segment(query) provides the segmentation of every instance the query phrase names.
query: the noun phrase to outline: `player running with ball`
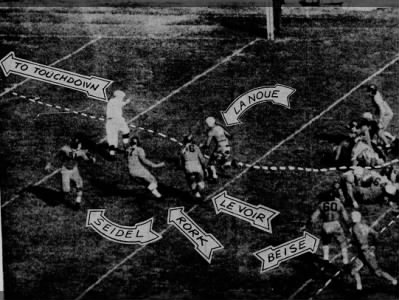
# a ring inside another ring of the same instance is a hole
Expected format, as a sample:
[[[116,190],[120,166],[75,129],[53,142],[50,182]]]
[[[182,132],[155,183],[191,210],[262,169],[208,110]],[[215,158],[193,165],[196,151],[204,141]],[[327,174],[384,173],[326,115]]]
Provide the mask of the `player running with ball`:
[[[123,91],[117,90],[113,92],[113,97],[109,100],[107,104],[106,115],[106,138],[108,143],[109,149],[109,153],[111,160],[115,159],[115,153],[118,146],[118,138],[119,132],[122,132],[123,143],[126,147],[129,142],[129,135],[130,131],[127,123],[123,117],[122,114],[123,107],[130,103],[131,99],[125,99],[126,95]]]

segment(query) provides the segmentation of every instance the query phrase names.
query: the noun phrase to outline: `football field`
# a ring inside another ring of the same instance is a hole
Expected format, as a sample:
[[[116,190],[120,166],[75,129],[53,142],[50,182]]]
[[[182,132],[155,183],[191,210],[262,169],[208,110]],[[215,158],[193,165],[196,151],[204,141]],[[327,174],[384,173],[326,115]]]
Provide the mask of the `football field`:
[[[399,49],[398,10],[389,8],[370,11],[346,11],[324,8],[310,14],[301,8],[283,9],[282,37],[274,41],[264,40],[265,17],[263,8],[160,8],[98,7],[59,8],[0,8],[0,58],[13,51],[17,57],[81,74],[96,76],[112,80],[109,97],[116,88],[125,91],[133,100],[123,111],[133,134],[139,136],[148,158],[156,162],[165,161],[166,167],[152,170],[159,180],[163,199],[155,199],[141,183],[130,179],[125,157],[119,154],[117,161],[110,161],[98,150],[96,164],[82,163],[79,167],[84,181],[83,204],[78,212],[61,200],[61,177],[56,166],[51,174],[44,172],[45,165],[74,134],[82,133],[96,144],[105,137],[105,102],[90,98],[80,92],[14,75],[0,77],[0,148],[3,252],[5,299],[286,299],[399,299],[398,289],[387,284],[368,271],[363,271],[364,294],[355,294],[355,281],[349,276],[333,276],[343,267],[340,257],[322,271],[314,254],[306,254],[282,263],[278,268],[260,274],[261,263],[253,253],[268,246],[276,246],[303,235],[299,228],[306,223],[317,204],[316,195],[330,187],[340,174],[331,161],[331,144],[324,136],[345,132],[345,124],[373,108],[364,87],[368,83],[376,83],[395,113],[389,131],[399,135]],[[250,110],[241,118],[242,124],[231,127],[233,156],[238,160],[240,167],[220,176],[218,183],[207,183],[204,200],[194,199],[190,194],[183,171],[176,166],[176,159],[184,136],[190,131],[198,143],[206,139],[205,119],[210,115],[222,122],[221,114],[236,97],[256,87],[279,83],[296,89],[290,100],[290,108],[265,103]],[[105,209],[106,218],[127,227],[154,217],[153,230],[163,236],[157,242],[146,245],[127,245],[110,242],[85,225],[88,209]],[[364,218],[381,232],[376,255],[382,268],[397,277],[399,272],[399,238],[397,218],[385,205],[370,204],[360,206]],[[216,214],[211,198],[224,190],[230,195],[254,205],[261,204],[280,212],[272,221],[273,233],[264,232],[237,218],[224,214]],[[167,222],[168,208],[181,207],[206,232],[214,235],[224,248],[214,252],[211,264],[205,261],[183,234]]]

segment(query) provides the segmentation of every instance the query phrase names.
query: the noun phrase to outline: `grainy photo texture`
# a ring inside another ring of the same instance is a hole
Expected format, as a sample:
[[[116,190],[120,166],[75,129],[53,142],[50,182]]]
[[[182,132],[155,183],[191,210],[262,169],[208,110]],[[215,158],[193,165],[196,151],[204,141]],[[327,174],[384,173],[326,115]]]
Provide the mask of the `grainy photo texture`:
[[[0,258],[0,300],[189,299],[206,300],[313,299],[398,300],[399,241],[399,10],[397,1],[296,0],[196,1],[14,0],[0,3],[0,199],[1,203]]]

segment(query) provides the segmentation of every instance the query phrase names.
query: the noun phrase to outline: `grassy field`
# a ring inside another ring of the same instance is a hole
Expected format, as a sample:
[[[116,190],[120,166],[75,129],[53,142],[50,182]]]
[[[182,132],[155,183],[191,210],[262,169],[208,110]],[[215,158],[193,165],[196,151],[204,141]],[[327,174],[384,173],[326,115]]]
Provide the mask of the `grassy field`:
[[[6,299],[75,299],[111,268],[139,247],[110,243],[85,226],[87,209],[104,208],[108,218],[119,224],[131,225],[154,216],[156,232],[165,229],[168,207],[183,206],[188,210],[197,205],[190,215],[205,231],[213,234],[224,246],[224,250],[216,252],[211,265],[206,263],[195,251],[191,243],[175,229],[169,230],[161,240],[143,249],[85,294],[83,299],[286,299],[309,277],[315,280],[298,295],[298,299],[307,299],[337,270],[332,267],[323,273],[314,265],[312,256],[305,255],[282,264],[280,268],[260,274],[260,263],[251,253],[271,245],[277,245],[300,236],[299,227],[306,221],[316,204],[315,196],[330,185],[339,173],[266,172],[259,170],[251,170],[227,187],[228,193],[253,204],[262,204],[281,212],[273,221],[273,234],[264,233],[239,220],[224,214],[216,215],[211,201],[200,202],[190,198],[183,174],[173,163],[178,147],[176,143],[147,132],[134,130],[141,138],[148,157],[156,161],[167,161],[167,167],[153,172],[159,177],[165,199],[155,200],[143,187],[129,178],[124,158],[109,163],[99,155],[96,165],[82,164],[80,169],[85,183],[83,209],[76,212],[59,200],[60,174],[19,197],[2,209]],[[294,87],[297,91],[292,98],[291,109],[265,104],[250,111],[242,118],[243,124],[232,128],[234,156],[241,162],[251,163],[318,114],[356,85],[393,59],[399,52],[397,10],[389,9],[367,12],[324,13],[307,16],[300,10],[291,9],[283,18],[283,39],[272,42],[260,40],[132,123],[181,140],[190,129],[200,141],[205,131],[203,120],[210,115],[220,118],[219,112],[225,109],[235,97],[254,87],[278,83]],[[19,57],[46,64],[52,63],[81,47],[99,35],[104,36],[72,57],[59,63],[57,67],[83,74],[100,76],[114,81],[113,88],[122,88],[135,99],[125,112],[128,120],[256,38],[264,36],[262,9],[140,8],[18,9],[0,10],[1,58],[12,50]],[[30,103],[9,93],[0,100],[0,131],[2,144],[0,148],[2,203],[8,201],[23,187],[42,179],[46,162],[74,133],[83,132],[96,142],[106,133],[102,122],[68,114],[37,115],[43,113],[57,113],[56,109]],[[282,166],[328,167],[330,143],[321,138],[328,133],[343,132],[345,123],[371,108],[364,89],[358,89],[341,104],[270,154],[261,164]],[[30,81],[14,90],[24,96],[40,96],[43,102],[89,112],[100,117],[105,115],[105,103],[87,98],[81,93],[34,81]],[[398,299],[398,291],[366,272],[364,277],[365,293],[355,296],[353,280],[338,278],[316,299]],[[399,272],[398,224],[382,234],[377,254],[383,269],[396,276]],[[396,63],[374,79],[395,112],[391,131],[398,135],[399,64]],[[362,211],[368,221],[373,222],[388,208],[377,205],[364,205]],[[215,184],[208,184],[206,194],[210,195],[243,171],[236,170]],[[17,76],[1,77],[0,92],[23,79]],[[394,216],[389,214],[377,228],[388,224]]]

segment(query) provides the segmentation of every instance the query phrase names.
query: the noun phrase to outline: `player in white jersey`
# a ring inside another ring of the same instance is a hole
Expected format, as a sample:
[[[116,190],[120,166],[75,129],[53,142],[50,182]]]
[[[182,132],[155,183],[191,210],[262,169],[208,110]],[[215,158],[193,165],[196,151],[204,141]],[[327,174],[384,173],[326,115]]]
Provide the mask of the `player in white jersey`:
[[[113,97],[109,100],[107,104],[106,115],[106,132],[107,140],[109,147],[109,154],[111,158],[115,158],[115,152],[118,146],[118,138],[119,132],[122,132],[123,144],[127,147],[129,140],[129,135],[130,131],[127,123],[122,115],[124,106],[130,103],[131,99],[125,99],[126,95],[123,91],[117,90],[113,92]]]
[[[185,170],[186,178],[191,190],[196,198],[202,198],[201,192],[205,189],[204,174],[205,159],[199,147],[194,143],[192,135],[190,134],[184,138],[184,146],[180,153],[181,163]]]
[[[373,101],[376,106],[377,106],[379,119],[379,125],[382,130],[386,131],[393,117],[393,114],[392,110],[389,105],[383,98],[376,85],[372,84],[368,86],[368,90],[369,94]]]
[[[231,147],[229,141],[231,135],[221,126],[217,124],[215,118],[209,117],[204,121],[209,129],[208,132],[208,136],[205,145],[206,148],[210,147],[213,140],[216,144],[216,147],[210,156],[208,164],[211,173],[212,179],[216,180],[218,177],[216,170],[216,164],[220,164],[224,167],[229,167],[232,165],[231,154]]]
[[[156,168],[160,168],[165,166],[164,162],[158,163],[154,163],[146,158],[144,149],[140,147],[140,142],[138,137],[132,137],[130,142],[130,146],[127,150],[128,162],[129,173],[133,178],[137,178],[143,180],[148,184],[148,188],[152,193],[155,197],[160,198],[162,197],[157,188],[158,184],[156,179],[149,171],[146,167]]]

